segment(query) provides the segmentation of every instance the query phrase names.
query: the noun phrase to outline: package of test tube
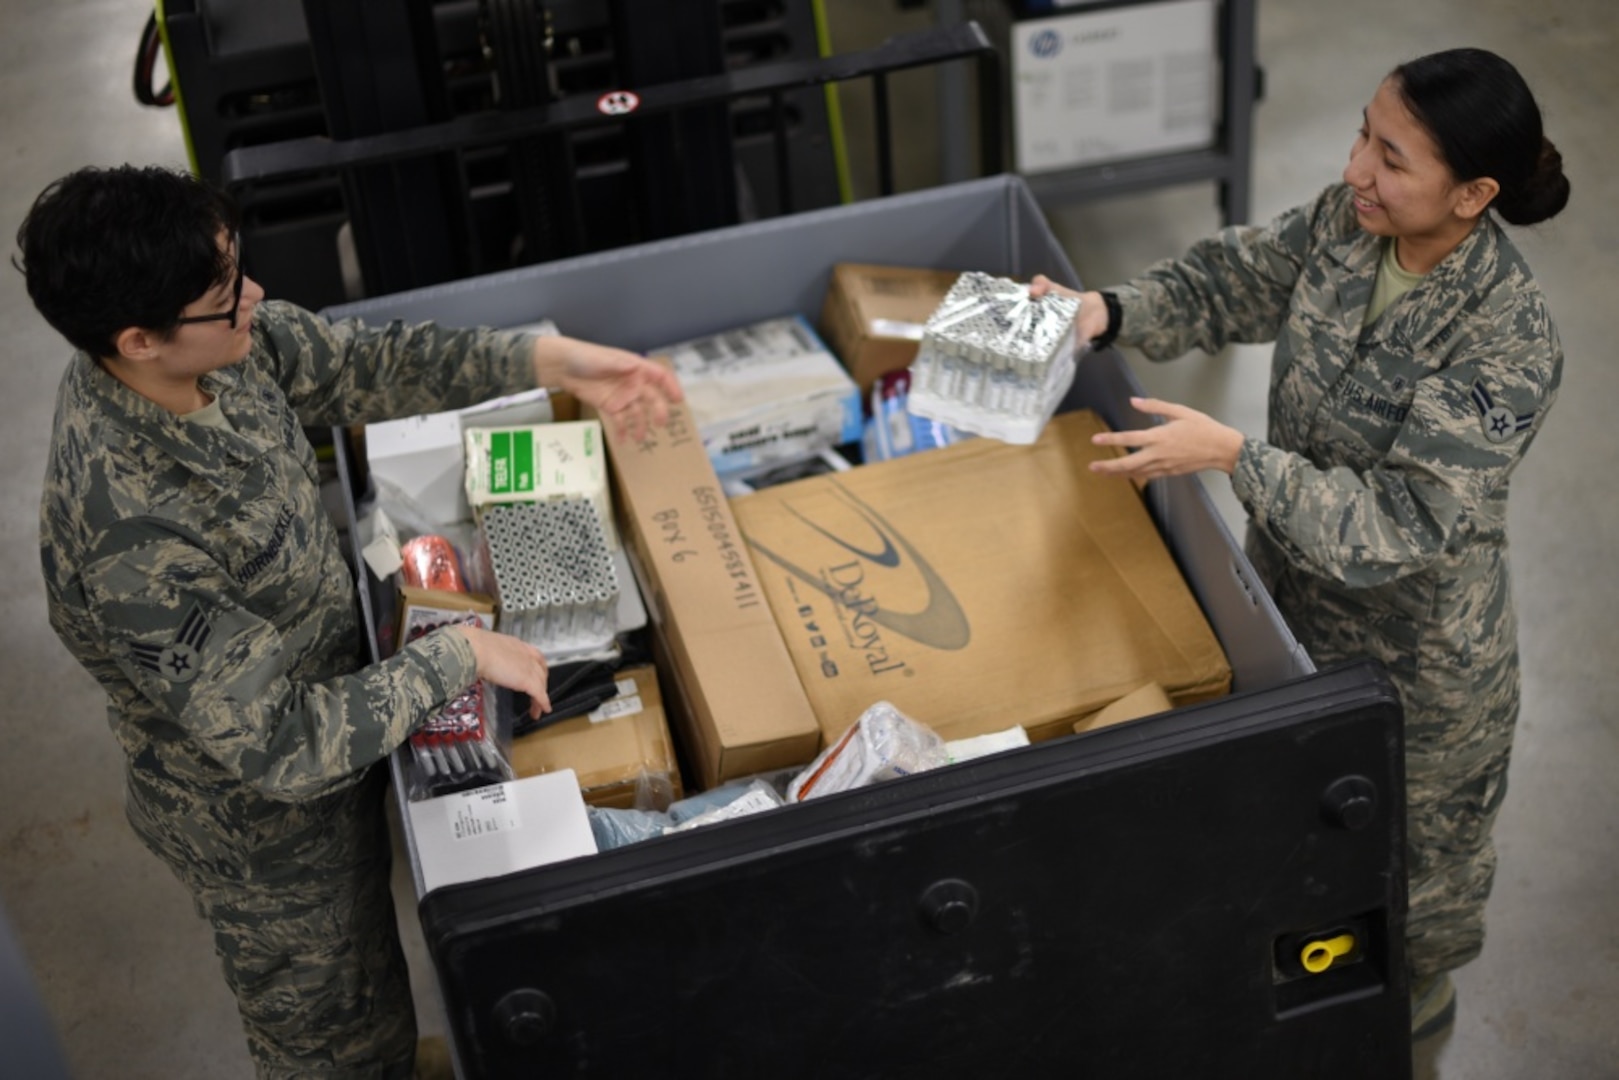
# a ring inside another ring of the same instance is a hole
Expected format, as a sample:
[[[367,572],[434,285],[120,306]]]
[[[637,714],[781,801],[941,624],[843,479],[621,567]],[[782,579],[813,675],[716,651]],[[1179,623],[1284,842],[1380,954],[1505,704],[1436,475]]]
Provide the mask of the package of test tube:
[[[611,647],[617,631],[616,617],[620,588],[617,571],[594,503],[588,498],[565,498],[533,503],[500,504],[481,508],[479,523],[500,608],[498,629],[539,647],[553,661],[586,655]]]
[[[1053,291],[1035,299],[1025,284],[979,272],[962,273],[925,325],[920,346],[911,368],[911,385],[907,405],[911,413],[973,433],[1024,445],[1035,442],[1072,382],[1075,370],[1075,319],[1080,301]]]
[[[482,680],[477,680],[449,701],[412,733],[407,742],[414,767],[408,774],[407,798],[414,801],[470,790],[515,779],[515,774],[507,755],[501,749],[495,734],[494,696]],[[477,615],[469,612],[440,623],[412,628],[412,640],[443,625],[481,625]]]

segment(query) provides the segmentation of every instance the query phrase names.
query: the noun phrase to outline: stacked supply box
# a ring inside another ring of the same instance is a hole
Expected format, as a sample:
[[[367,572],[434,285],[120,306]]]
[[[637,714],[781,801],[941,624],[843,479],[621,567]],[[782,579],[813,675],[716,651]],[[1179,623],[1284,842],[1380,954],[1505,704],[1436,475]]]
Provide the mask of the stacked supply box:
[[[511,750],[512,766],[519,777],[567,769],[574,773],[587,804],[600,807],[629,808],[641,803],[660,808],[683,796],[682,780],[666,722],[657,674],[651,666],[635,666],[615,673],[616,695],[586,715],[567,720],[514,740]]]
[[[959,276],[955,271],[854,263],[838,263],[833,268],[818,324],[824,339],[851,374],[863,394],[869,395],[880,376],[908,367],[915,358],[925,324]]]
[[[519,426],[476,425],[465,428],[465,484],[468,503],[475,509],[497,504],[581,497],[591,501],[610,548],[617,548],[600,422],[593,419]]]

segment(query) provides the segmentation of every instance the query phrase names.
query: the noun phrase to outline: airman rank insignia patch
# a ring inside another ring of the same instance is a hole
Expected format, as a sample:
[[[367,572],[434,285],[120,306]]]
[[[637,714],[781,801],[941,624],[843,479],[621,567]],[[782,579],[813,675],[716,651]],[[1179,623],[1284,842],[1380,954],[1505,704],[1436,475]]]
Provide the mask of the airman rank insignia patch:
[[[1535,419],[1535,413],[1516,415],[1504,407],[1496,404],[1482,383],[1475,381],[1471,391],[1472,400],[1480,416],[1485,437],[1492,443],[1500,443],[1528,429]]]
[[[211,634],[211,628],[200,606],[194,605],[184,619],[174,641],[166,646],[135,644],[131,647],[133,659],[140,666],[174,683],[188,682],[196,676],[200,670],[201,652]]]

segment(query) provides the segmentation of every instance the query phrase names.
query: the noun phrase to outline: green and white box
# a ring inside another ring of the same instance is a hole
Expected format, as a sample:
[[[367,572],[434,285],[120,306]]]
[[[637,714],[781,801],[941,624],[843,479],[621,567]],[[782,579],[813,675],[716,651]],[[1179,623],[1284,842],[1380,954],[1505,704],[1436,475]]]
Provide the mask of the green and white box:
[[[475,508],[497,503],[528,502],[567,497],[587,497],[594,503],[610,549],[618,550],[608,486],[605,450],[599,420],[502,427],[470,427],[465,431],[466,491],[469,503]]]

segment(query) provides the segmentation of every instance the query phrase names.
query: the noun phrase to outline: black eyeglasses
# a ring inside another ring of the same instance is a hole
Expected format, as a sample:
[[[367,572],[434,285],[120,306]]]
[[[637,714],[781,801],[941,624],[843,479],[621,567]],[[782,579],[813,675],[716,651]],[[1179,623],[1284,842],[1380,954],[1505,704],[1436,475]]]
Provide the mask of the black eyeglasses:
[[[233,286],[233,301],[229,311],[204,315],[180,317],[175,320],[177,325],[221,321],[228,322],[230,329],[235,330],[238,324],[238,316],[244,283],[244,272],[240,252],[240,239],[238,233],[233,238],[232,243],[236,270]]]

